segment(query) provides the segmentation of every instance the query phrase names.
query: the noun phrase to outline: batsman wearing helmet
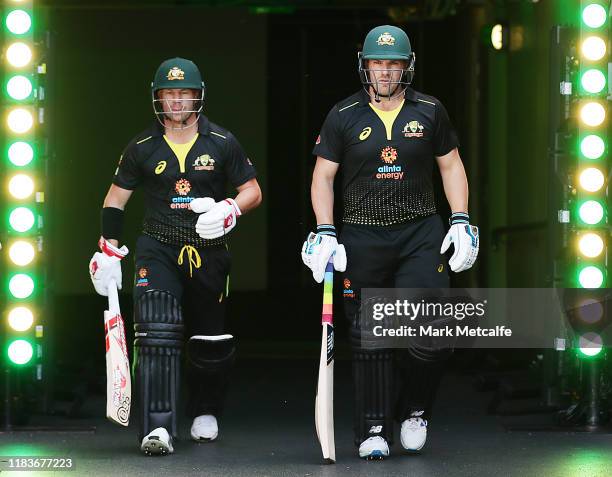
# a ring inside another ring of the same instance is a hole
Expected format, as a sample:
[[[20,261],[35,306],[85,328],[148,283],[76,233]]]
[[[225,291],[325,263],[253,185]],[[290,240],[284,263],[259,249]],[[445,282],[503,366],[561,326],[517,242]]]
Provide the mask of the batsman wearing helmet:
[[[261,204],[261,192],[253,165],[232,133],[213,123],[203,113],[206,87],[194,62],[181,58],[173,58],[163,62],[158,68],[151,86],[152,101],[156,119],[151,127],[134,137],[123,152],[102,209],[102,235],[99,242],[100,252],[95,253],[90,263],[90,273],[96,291],[106,297],[111,279],[121,288],[121,261],[129,252],[125,245],[120,247],[125,207],[135,188],[143,188],[145,196],[145,212],[142,229],[135,248],[136,277],[133,290],[135,335],[133,368],[140,414],[140,448],[146,454],[167,454],[173,452],[173,440],[177,435],[177,409],[181,366],[184,362],[189,391],[187,413],[192,420],[191,437],[199,441],[213,441],[218,435],[217,417],[222,410],[228,375],[234,359],[234,338],[226,331],[225,312],[231,258],[226,243],[228,235],[236,226],[240,216]],[[234,198],[226,198],[225,189],[228,182],[238,191]]]
[[[449,286],[448,265],[455,272],[467,270],[475,263],[478,251],[478,228],[470,225],[468,211],[468,183],[458,149],[458,141],[443,105],[435,98],[416,91],[410,87],[415,69],[415,57],[406,33],[395,26],[384,25],[372,29],[366,36],[359,58],[359,74],[364,89],[335,105],[327,115],[313,151],[317,157],[311,187],[312,204],[317,220],[317,231],[309,235],[302,249],[302,259],[311,270],[316,281],[321,282],[329,258],[333,256],[335,269],[344,273],[344,291],[345,309],[350,322],[353,377],[355,392],[355,440],[361,458],[378,459],[388,456],[393,434],[393,420],[401,422],[401,444],[406,450],[417,451],[424,447],[432,403],[448,351],[371,349],[362,347],[359,318],[361,288],[445,288]],[[446,197],[451,207],[450,230],[446,233],[442,220],[436,212],[432,176],[434,162],[440,170]],[[342,187],[344,203],[342,232],[337,239],[333,213],[334,194],[333,183],[338,170],[342,170]],[[455,250],[447,265],[444,254],[452,244]]]

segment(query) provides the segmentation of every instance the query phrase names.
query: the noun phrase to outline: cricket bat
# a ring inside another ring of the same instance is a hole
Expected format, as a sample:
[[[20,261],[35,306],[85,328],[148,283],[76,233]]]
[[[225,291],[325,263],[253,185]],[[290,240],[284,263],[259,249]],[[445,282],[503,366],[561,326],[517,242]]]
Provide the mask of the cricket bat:
[[[131,406],[131,382],[129,361],[126,344],[124,323],[121,314],[116,283],[111,279],[108,289],[108,310],[104,310],[104,318],[106,353],[106,373],[107,377],[106,396],[106,417],[111,421],[123,426],[128,426]]]
[[[328,464],[335,463],[335,452],[333,406],[333,382],[334,348],[333,307],[333,255],[327,264],[324,277],[322,320],[322,336],[317,391],[315,405],[315,423],[318,439],[321,446],[324,462]]]

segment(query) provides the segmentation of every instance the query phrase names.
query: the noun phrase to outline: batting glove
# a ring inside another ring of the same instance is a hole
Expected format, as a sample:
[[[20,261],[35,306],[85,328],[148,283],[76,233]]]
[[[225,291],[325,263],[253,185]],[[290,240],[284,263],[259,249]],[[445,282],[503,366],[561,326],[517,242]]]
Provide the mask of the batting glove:
[[[201,238],[206,239],[214,239],[228,234],[236,225],[237,218],[242,214],[235,200],[228,198],[216,203],[208,210],[200,215],[196,224],[196,231]]]
[[[317,233],[311,232],[308,236],[302,247],[301,256],[304,264],[311,269],[314,278],[316,282],[321,283],[323,280],[326,266],[330,258],[333,254],[334,269],[343,273],[346,269],[347,261],[345,249],[342,244],[338,244],[336,236],[336,231],[333,225],[324,224],[317,226]]]
[[[103,296],[108,296],[108,288],[110,280],[114,280],[119,290],[122,290],[122,274],[120,262],[129,252],[128,248],[125,245],[120,248],[114,246],[102,237],[99,239],[99,245],[101,252],[96,252],[90,261],[89,266],[90,277],[97,293]]]
[[[469,215],[466,213],[453,213],[449,220],[450,228],[442,243],[440,253],[443,254],[447,251],[452,243],[454,246],[454,252],[449,261],[449,265],[452,271],[457,272],[461,272],[467,270],[472,267],[477,258],[479,249],[479,234],[478,227],[470,225],[469,220]]]

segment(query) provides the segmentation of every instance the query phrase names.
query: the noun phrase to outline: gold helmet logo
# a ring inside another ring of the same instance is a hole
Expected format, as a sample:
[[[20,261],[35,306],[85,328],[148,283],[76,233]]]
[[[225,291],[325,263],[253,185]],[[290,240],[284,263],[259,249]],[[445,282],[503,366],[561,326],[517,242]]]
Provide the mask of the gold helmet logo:
[[[385,33],[381,34],[377,40],[377,44],[380,46],[386,45],[389,46],[394,46],[395,44],[395,38],[388,32],[383,32]]]
[[[167,75],[167,79],[170,81],[177,80],[184,80],[184,71],[177,67],[172,67],[169,71]]]

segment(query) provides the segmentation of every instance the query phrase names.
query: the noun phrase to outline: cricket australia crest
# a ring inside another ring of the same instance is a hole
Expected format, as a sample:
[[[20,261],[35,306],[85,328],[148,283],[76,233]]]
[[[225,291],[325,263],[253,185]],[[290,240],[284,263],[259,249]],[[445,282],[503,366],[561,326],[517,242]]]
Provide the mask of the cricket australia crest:
[[[376,43],[380,46],[386,45],[389,46],[394,46],[395,44],[395,39],[389,32],[385,32],[379,36]]]
[[[424,126],[418,121],[414,120],[407,123],[404,128],[403,131],[405,137],[423,137]]]
[[[207,153],[196,158],[193,164],[194,169],[198,171],[203,170],[210,170],[210,171],[214,170],[215,160],[208,155]]]
[[[169,71],[167,75],[167,79],[170,81],[177,80],[184,80],[184,71],[177,67],[172,67]]]

